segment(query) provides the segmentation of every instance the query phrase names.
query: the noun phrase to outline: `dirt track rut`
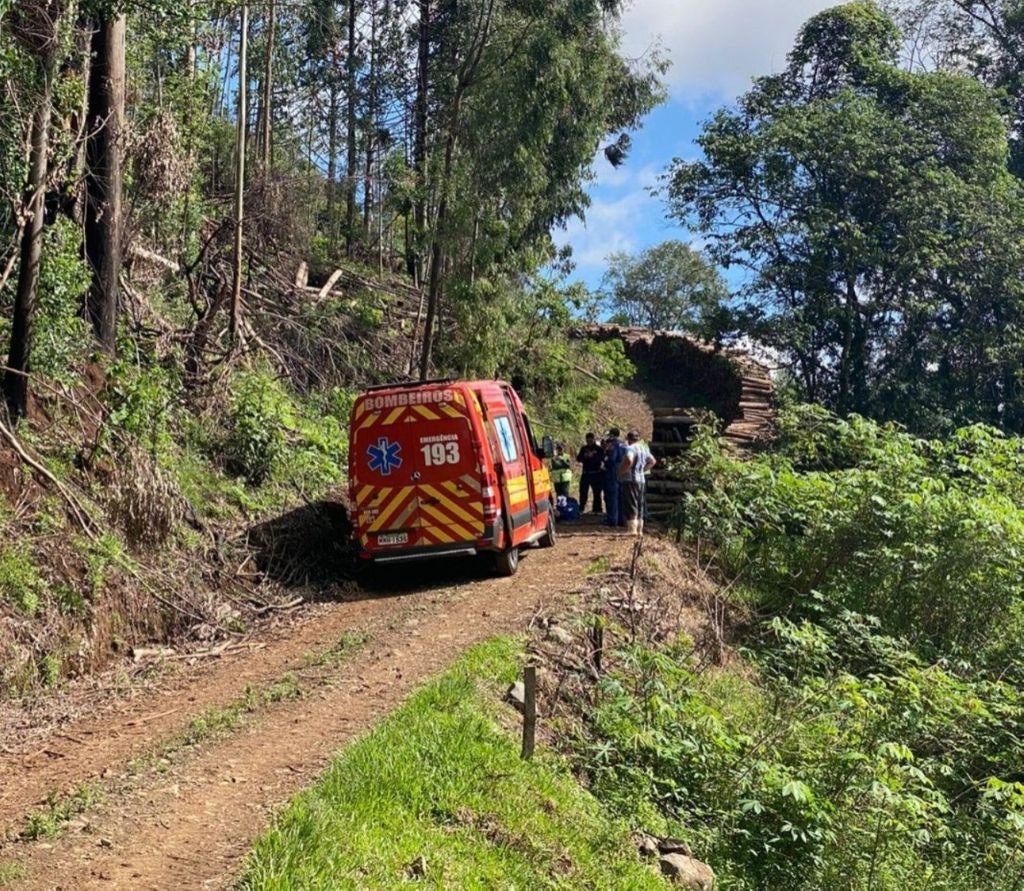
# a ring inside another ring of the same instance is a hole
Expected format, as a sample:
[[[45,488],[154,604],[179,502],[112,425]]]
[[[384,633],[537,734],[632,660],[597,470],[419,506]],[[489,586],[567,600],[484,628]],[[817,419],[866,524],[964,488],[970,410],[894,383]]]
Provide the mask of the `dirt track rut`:
[[[624,557],[629,542],[615,536],[591,534],[563,538],[556,550],[530,552],[515,579],[486,578],[470,569],[409,570],[418,581],[398,579],[396,597],[378,593],[362,600],[319,605],[286,632],[279,632],[259,650],[196,667],[150,692],[108,706],[102,713],[82,717],[16,754],[0,756],[0,826],[15,826],[53,791],[62,791],[84,782],[98,782],[108,796],[102,804],[71,824],[66,835],[50,842],[13,843],[0,850],[0,863],[15,861],[25,871],[16,888],[219,888],[231,885],[254,838],[267,826],[275,810],[315,778],[333,754],[399,704],[414,688],[443,669],[468,647],[492,635],[521,630],[535,612],[551,607],[583,587],[587,565],[600,556]],[[164,766],[132,777],[126,770],[131,759],[156,752],[206,709],[236,702],[248,685],[264,688],[290,671],[308,669],[309,654],[329,650],[345,632],[369,632],[372,640],[343,662],[321,667],[301,699],[272,704],[224,738],[209,741]]]

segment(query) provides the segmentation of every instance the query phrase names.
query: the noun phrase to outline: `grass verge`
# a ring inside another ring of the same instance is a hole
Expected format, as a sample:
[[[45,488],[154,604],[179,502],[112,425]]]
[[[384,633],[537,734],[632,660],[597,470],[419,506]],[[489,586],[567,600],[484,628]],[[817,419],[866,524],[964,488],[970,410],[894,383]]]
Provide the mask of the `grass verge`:
[[[562,758],[542,750],[532,762],[520,761],[517,735],[501,721],[509,717],[497,694],[518,675],[519,643],[504,637],[475,648],[445,674],[421,690],[385,722],[338,757],[315,786],[298,796],[254,848],[240,883],[242,889],[349,888],[390,888],[408,881],[435,888],[665,888],[662,878],[642,863],[628,839],[628,827],[605,814],[596,800],[575,781]]]

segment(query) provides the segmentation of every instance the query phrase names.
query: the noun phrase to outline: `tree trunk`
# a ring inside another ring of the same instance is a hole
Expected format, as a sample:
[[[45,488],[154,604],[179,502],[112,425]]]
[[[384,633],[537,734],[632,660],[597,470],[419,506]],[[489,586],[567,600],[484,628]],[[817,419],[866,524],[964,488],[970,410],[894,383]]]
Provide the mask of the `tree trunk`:
[[[349,258],[354,256],[357,167],[357,113],[358,101],[356,45],[356,28],[357,0],[349,0],[348,9],[348,52],[346,61],[348,94],[347,115],[346,205],[346,253]]]
[[[265,60],[264,64],[262,106],[261,111],[261,136],[259,153],[265,174],[272,167],[273,99],[273,70],[274,52],[276,37],[276,0],[269,0]]]
[[[454,104],[451,127],[446,141],[443,179],[441,187],[441,196],[435,221],[432,243],[429,283],[427,295],[427,309],[420,361],[420,380],[427,380],[430,374],[434,336],[441,298],[441,275],[444,263],[445,249],[444,243],[449,195],[449,187],[457,138],[457,128],[461,98],[461,94],[457,94]]]
[[[241,10],[240,41],[238,77],[238,98],[236,148],[235,193],[235,229],[232,297],[230,317],[230,331],[232,342],[237,342],[241,309],[241,300],[243,265],[243,238],[246,141],[248,120],[248,68],[247,64],[248,44],[248,3],[243,3]]]
[[[330,246],[334,247],[336,230],[335,224],[338,136],[338,89],[336,83],[332,81],[329,98],[328,121],[328,158],[327,181],[327,220]]]
[[[369,59],[367,101],[364,178],[363,223],[364,243],[369,247],[371,240],[371,220],[373,200],[373,169],[377,119],[377,19],[376,0],[372,1],[371,12],[370,54]]]
[[[25,211],[32,217],[25,222],[20,247],[20,265],[13,314],[7,366],[3,379],[4,397],[12,422],[16,422],[27,414],[28,394],[28,381],[35,309],[42,249],[52,93],[53,61],[52,56],[42,64],[42,89],[33,118],[31,132],[30,166],[24,201]]]
[[[111,355],[115,352],[122,242],[122,139],[125,100],[125,51],[126,17],[121,15],[99,23],[92,39],[93,57],[89,81],[89,138],[86,150],[87,176],[87,192],[85,230],[85,255],[92,271],[92,281],[86,300],[86,310],[96,338],[105,351]]]
[[[413,164],[416,182],[416,191],[410,249],[411,265],[415,284],[419,286],[423,280],[423,266],[420,246],[426,226],[426,202],[427,198],[426,173],[429,76],[431,22],[431,0],[419,0],[419,12],[417,76],[417,86],[413,126],[414,130],[414,147]]]

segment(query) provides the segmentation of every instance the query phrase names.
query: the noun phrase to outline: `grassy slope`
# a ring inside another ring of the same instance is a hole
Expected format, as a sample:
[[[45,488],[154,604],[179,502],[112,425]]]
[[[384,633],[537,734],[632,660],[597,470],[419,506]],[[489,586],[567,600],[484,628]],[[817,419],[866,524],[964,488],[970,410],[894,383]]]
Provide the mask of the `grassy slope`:
[[[427,868],[418,883],[435,888],[665,888],[662,879],[640,861],[629,841],[626,827],[603,814],[597,801],[577,784],[560,758],[542,751],[533,762],[521,762],[512,726],[503,727],[498,692],[514,679],[518,669],[516,640],[500,639],[474,649],[441,678],[428,685],[372,733],[346,750],[331,766],[316,786],[297,797],[255,848],[240,886],[247,889],[352,888],[394,887],[411,879],[410,865],[422,856]]]

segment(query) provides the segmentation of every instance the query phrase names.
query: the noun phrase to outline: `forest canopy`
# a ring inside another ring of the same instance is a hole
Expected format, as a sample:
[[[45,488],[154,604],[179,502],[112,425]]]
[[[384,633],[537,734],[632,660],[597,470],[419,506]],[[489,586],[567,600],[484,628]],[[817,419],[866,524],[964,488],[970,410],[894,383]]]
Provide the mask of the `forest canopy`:
[[[743,331],[779,351],[801,396],[845,411],[898,420],[922,431],[945,431],[958,424],[981,420],[1015,432],[1024,428],[1024,394],[1021,387],[1024,260],[1024,194],[1012,170],[1006,109],[999,95],[967,73],[940,69],[908,70],[901,64],[902,38],[893,21],[875,3],[858,0],[823,12],[803,26],[783,72],[758,79],[750,91],[707,122],[698,141],[704,158],[673,163],[667,189],[672,214],[706,238],[710,257],[724,267],[742,271]]]

